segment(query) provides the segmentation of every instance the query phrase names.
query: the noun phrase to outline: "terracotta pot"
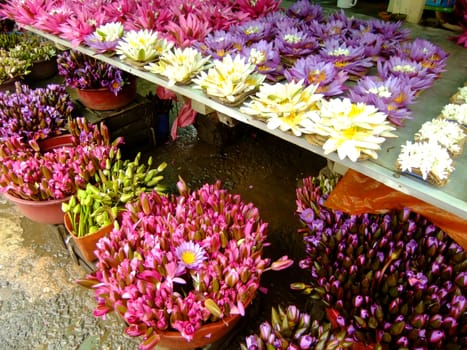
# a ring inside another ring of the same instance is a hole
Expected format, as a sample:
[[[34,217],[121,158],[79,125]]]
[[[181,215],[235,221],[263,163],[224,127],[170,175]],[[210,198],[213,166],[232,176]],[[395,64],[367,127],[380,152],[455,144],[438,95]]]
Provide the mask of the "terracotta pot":
[[[48,60],[44,60],[33,63],[30,73],[25,78],[30,81],[35,81],[47,79],[52,77],[57,74],[58,69],[57,65],[56,56]]]
[[[4,195],[7,199],[15,204],[19,210],[23,215],[31,220],[39,223],[48,224],[63,224],[63,214],[61,207],[63,202],[67,202],[70,198],[69,196],[62,199],[50,200],[38,201],[21,199],[10,194],[5,191]]]
[[[226,335],[234,328],[241,318],[241,315],[233,315],[221,321],[204,325],[194,333],[193,340],[189,342],[184,338],[183,338],[179,332],[175,331],[160,332],[160,340],[157,346],[165,347],[170,349],[185,350],[201,348],[213,343]]]
[[[73,136],[70,134],[62,134],[64,135],[60,135],[47,138],[38,142],[41,152],[45,152],[53,150],[53,149],[65,146],[74,146],[73,140]]]
[[[96,245],[98,241],[112,231],[113,227],[113,223],[103,227],[97,231],[86,235],[79,238],[73,230],[71,220],[69,215],[65,214],[63,217],[64,225],[67,230],[71,236],[80,252],[81,252],[82,258],[88,262],[94,262],[97,258],[94,253],[96,249]]]
[[[4,194],[7,199],[16,204],[17,207],[22,214],[33,221],[46,224],[63,224],[63,213],[61,209],[62,202],[67,202],[71,196],[60,199],[54,199],[39,201],[22,199],[6,192]],[[72,135],[68,134],[62,135],[51,137],[38,142],[40,148],[42,152],[50,151],[52,149],[64,146],[73,146]]]
[[[116,95],[107,88],[87,89],[77,89],[77,94],[82,104],[86,107],[91,109],[100,111],[117,109],[125,106],[132,102],[136,97],[136,78],[122,87],[121,91]]]

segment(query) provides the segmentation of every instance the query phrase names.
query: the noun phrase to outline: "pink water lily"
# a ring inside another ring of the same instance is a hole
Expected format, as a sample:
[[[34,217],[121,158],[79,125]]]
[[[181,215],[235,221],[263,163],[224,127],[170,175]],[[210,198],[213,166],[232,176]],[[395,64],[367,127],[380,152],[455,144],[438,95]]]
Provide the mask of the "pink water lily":
[[[173,41],[177,46],[182,48],[191,46],[195,42],[203,40],[210,32],[209,24],[205,18],[199,16],[192,13],[190,13],[185,16],[181,14],[177,19],[177,21],[169,21],[165,27],[165,31],[169,40]]]

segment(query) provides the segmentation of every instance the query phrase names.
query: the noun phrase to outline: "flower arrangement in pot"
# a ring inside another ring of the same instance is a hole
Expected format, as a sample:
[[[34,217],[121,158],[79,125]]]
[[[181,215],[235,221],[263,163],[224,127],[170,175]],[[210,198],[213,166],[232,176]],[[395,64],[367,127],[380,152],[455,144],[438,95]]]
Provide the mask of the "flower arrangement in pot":
[[[14,91],[0,93],[0,140],[4,140],[10,137],[15,137],[28,142],[31,140],[38,141],[69,132],[66,128],[67,119],[71,117],[73,106],[72,102],[69,96],[66,92],[64,86],[56,84],[50,84],[45,87],[33,89],[27,85],[16,82]]]
[[[61,205],[65,216],[64,221],[66,228],[71,235],[86,261],[90,262],[96,259],[94,252],[98,240],[112,229],[114,221],[125,208],[126,203],[136,200],[142,192],[155,190],[162,194],[166,188],[160,183],[163,178],[160,174],[168,164],[162,163],[156,168],[152,169],[152,157],[148,158],[147,163],[141,163],[141,153],[137,154],[133,160],[121,160],[120,148],[116,152],[112,149],[106,161],[105,168],[98,170],[91,181],[87,183],[85,189],[78,189],[77,193],[71,197],[69,201]]]
[[[77,118],[68,120],[68,127],[70,134],[64,139],[53,145],[54,137],[38,142],[34,139],[26,140],[19,136],[12,136],[5,138],[0,146],[0,189],[9,200],[14,202],[23,214],[35,221],[52,224],[63,223],[63,215],[60,205],[80,188],[84,188],[88,182],[98,170],[104,168],[112,148],[114,152],[122,139],[116,139],[111,143],[107,127],[103,124],[99,126],[90,124],[83,118]]]
[[[57,59],[59,75],[63,77],[65,85],[71,88],[75,88],[81,102],[88,108],[98,110],[110,110],[120,108],[125,106],[134,100],[136,96],[136,78],[132,75],[97,59],[73,50],[67,50],[58,55]]]
[[[177,185],[181,194],[162,196],[155,191],[148,193],[143,192],[137,201],[129,203],[118,221],[118,227],[97,243],[97,270],[77,282],[83,286],[93,289],[98,304],[94,311],[94,316],[103,317],[114,310],[127,324],[126,335],[144,337],[139,349],[153,349],[157,344],[176,349],[189,349],[204,346],[217,340],[233,327],[254,297],[260,285],[261,274],[269,270],[279,270],[289,266],[293,263],[285,256],[274,262],[262,256],[267,236],[267,225],[260,218],[258,209],[251,203],[245,204],[239,196],[222,189],[219,181],[212,185],[206,184],[197,190],[190,192],[181,179]]]
[[[366,214],[352,215],[326,208],[324,204],[335,183],[322,177],[303,179],[303,186],[297,189],[298,214],[305,227],[301,229],[306,247],[306,258],[300,262],[300,267],[310,272],[311,282],[294,284],[293,288],[305,291],[315,299],[322,300],[327,310],[327,315],[335,328],[347,330],[347,336],[357,343],[372,349],[462,349],[467,336],[466,320],[467,312],[467,253],[447,235],[424,217],[407,209],[398,210],[384,214]]]

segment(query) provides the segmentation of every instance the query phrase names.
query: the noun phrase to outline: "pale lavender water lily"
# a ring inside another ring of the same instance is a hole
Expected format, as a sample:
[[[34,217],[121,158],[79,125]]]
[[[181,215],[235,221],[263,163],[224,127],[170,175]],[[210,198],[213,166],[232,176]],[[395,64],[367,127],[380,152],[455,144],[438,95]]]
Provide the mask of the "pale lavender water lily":
[[[379,33],[383,35],[385,40],[394,40],[400,42],[404,41],[409,40],[410,36],[410,29],[403,27],[403,22],[399,21],[395,22],[385,21],[378,19],[373,19],[366,21],[370,27],[370,31],[374,33]]]
[[[373,76],[365,76],[359,80],[355,86],[349,89],[348,94],[350,99],[354,102],[362,102],[375,105],[381,111],[385,112],[388,116],[388,120],[395,125],[402,126],[405,119],[409,119],[413,117],[411,112],[407,107],[414,102],[415,96],[415,91],[410,88],[409,80],[403,77],[390,76],[385,79]]]
[[[345,39],[345,44],[352,46],[364,46],[364,56],[374,58],[372,59],[377,59],[381,53],[384,40],[382,35],[369,32],[363,32],[359,30],[352,30],[351,38]]]
[[[91,33],[84,38],[84,44],[95,50],[97,53],[114,52],[118,44],[119,40],[119,39],[111,41],[102,41],[99,37],[99,36],[94,33]]]
[[[297,82],[303,79],[303,83],[307,86],[311,84],[318,84],[317,93],[321,93],[325,96],[334,96],[342,94],[347,89],[345,83],[349,77],[347,73],[336,68],[332,62],[326,62],[316,55],[311,55],[305,58],[298,59],[293,66],[284,71],[284,76],[289,82],[293,81]]]
[[[336,68],[344,71],[351,75],[358,76],[365,74],[368,69],[373,66],[373,64],[370,57],[364,57],[365,48],[362,46],[356,46],[356,47],[348,45],[336,39],[329,39],[323,42],[323,46],[320,50],[319,55],[325,60],[333,63]]]
[[[308,23],[314,20],[322,23],[325,19],[325,15],[321,6],[317,4],[313,4],[307,0],[299,0],[290,6],[286,11],[287,16],[293,18],[297,18],[307,23]]]
[[[218,30],[211,33],[205,38],[204,42],[197,42],[193,45],[205,56],[210,56],[214,59],[222,60],[225,56],[229,54],[234,55],[240,51],[243,47],[243,40],[240,36],[233,33],[222,30]]]
[[[428,72],[438,75],[446,70],[447,61],[449,54],[440,47],[425,39],[416,38],[412,41],[401,43],[399,54],[400,56],[409,58],[421,64],[423,68],[426,68]]]
[[[327,21],[323,23],[316,20],[312,20],[308,25],[308,30],[310,34],[317,38],[320,43],[324,42],[326,40],[333,38],[340,41],[344,39],[349,33],[349,29],[343,21],[337,20]]]
[[[249,63],[255,64],[256,66],[255,70],[259,73],[266,75],[268,79],[274,81],[282,76],[283,68],[281,64],[281,60],[279,52],[275,47],[273,43],[262,40],[260,42],[254,43],[249,46],[244,47],[240,54],[247,59]]]
[[[400,77],[406,79],[408,86],[415,92],[429,88],[433,83],[436,77],[435,73],[431,73],[419,63],[409,58],[405,58],[397,56],[393,56],[385,61],[377,61],[377,67],[378,73],[381,78],[386,79],[390,76]]]
[[[355,29],[360,27],[367,22],[367,21],[360,19],[357,18],[353,16],[347,16],[344,10],[340,9],[341,10],[335,11],[333,12],[328,15],[328,22],[333,21],[338,21],[343,22],[346,28],[351,29]]]
[[[256,20],[249,21],[239,25],[233,26],[229,28],[229,32],[239,34],[237,35],[241,36],[245,45],[249,45],[253,43],[258,42],[262,40],[268,41],[272,40],[273,36],[272,31],[273,23],[258,19]]]
[[[277,36],[280,30],[293,27],[303,29],[304,25],[298,18],[294,18],[287,16],[285,12],[281,11],[270,13],[268,14],[257,19],[257,20],[268,24],[272,24],[272,35]]]
[[[284,28],[280,29],[276,37],[274,42],[275,46],[278,50],[281,55],[293,59],[306,56],[315,52],[318,48],[318,42],[315,38],[305,31],[292,27],[288,28]]]

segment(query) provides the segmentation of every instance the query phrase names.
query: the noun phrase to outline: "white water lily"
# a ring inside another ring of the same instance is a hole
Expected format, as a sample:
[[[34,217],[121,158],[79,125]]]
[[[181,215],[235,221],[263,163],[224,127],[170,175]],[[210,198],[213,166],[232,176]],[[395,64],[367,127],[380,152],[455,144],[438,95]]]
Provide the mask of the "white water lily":
[[[397,159],[397,166],[399,170],[404,172],[415,173],[419,172],[424,180],[428,179],[430,174],[437,179],[442,180],[447,180],[447,179],[454,169],[452,159],[451,159],[447,150],[436,142],[432,141],[424,142],[415,142],[407,141],[406,144],[401,146],[401,151]]]
[[[178,82],[186,83],[193,77],[197,75],[201,71],[207,68],[210,57],[203,57],[199,51],[193,48],[188,47],[183,49],[179,48],[175,48],[162,54],[157,63],[150,63],[144,67],[144,68],[153,73],[162,75],[169,80],[169,85],[173,85]]]
[[[358,103],[352,103],[350,99],[346,98],[342,99],[338,98],[334,98],[327,101],[323,101],[320,111],[321,118],[321,123],[325,125],[332,126],[336,129],[347,129],[353,126],[357,126],[368,129],[373,129],[376,125],[389,124],[386,120],[387,116],[386,114],[378,110],[375,106],[366,104],[362,102]],[[393,126],[390,130],[394,130]]]
[[[129,59],[136,62],[146,63],[155,59],[173,47],[173,43],[169,42],[164,38],[159,37],[157,32],[145,29],[136,31],[134,30],[126,32],[123,37],[119,42],[116,49],[117,54],[119,54],[121,59]]]
[[[213,96],[230,103],[234,103],[249,93],[257,89],[264,81],[266,76],[261,74],[255,73],[255,65],[248,63],[246,59],[237,54],[233,59],[231,55],[227,55],[221,60],[214,60],[213,65],[207,72],[201,71],[197,77],[193,79],[194,88],[201,89],[208,95]]]
[[[398,137],[391,132],[396,129],[387,121],[387,115],[379,111],[375,106],[362,103],[353,103],[347,98],[341,99],[335,98],[328,101],[324,100],[322,101],[318,120],[315,120],[315,133],[327,138],[322,147],[326,155],[337,150],[338,155],[341,160],[347,157],[352,161],[356,161],[363,156],[368,156],[374,159],[378,158],[377,151],[381,149],[381,144],[389,137]]]
[[[319,119],[318,115],[319,103],[322,99],[324,95],[314,93],[319,85],[310,85],[305,87],[302,81],[297,82],[293,82],[270,84],[265,83],[260,88],[256,95],[251,97],[251,101],[245,103],[240,109],[240,112],[260,118],[267,119],[267,126],[270,130],[278,128],[283,131],[292,131],[297,137],[306,134],[313,133],[315,124],[313,120]]]
[[[385,141],[385,137],[376,136],[369,131],[365,129],[357,127],[351,127],[347,129],[330,130],[328,138],[322,147],[325,155],[337,151],[339,158],[342,160],[347,157],[351,160],[355,162],[364,154],[374,159],[378,157],[377,152],[380,148],[380,144]]]
[[[123,36],[124,32],[124,28],[121,22],[111,22],[102,25],[97,28],[96,27],[95,34],[100,41],[114,41],[119,39]]]

